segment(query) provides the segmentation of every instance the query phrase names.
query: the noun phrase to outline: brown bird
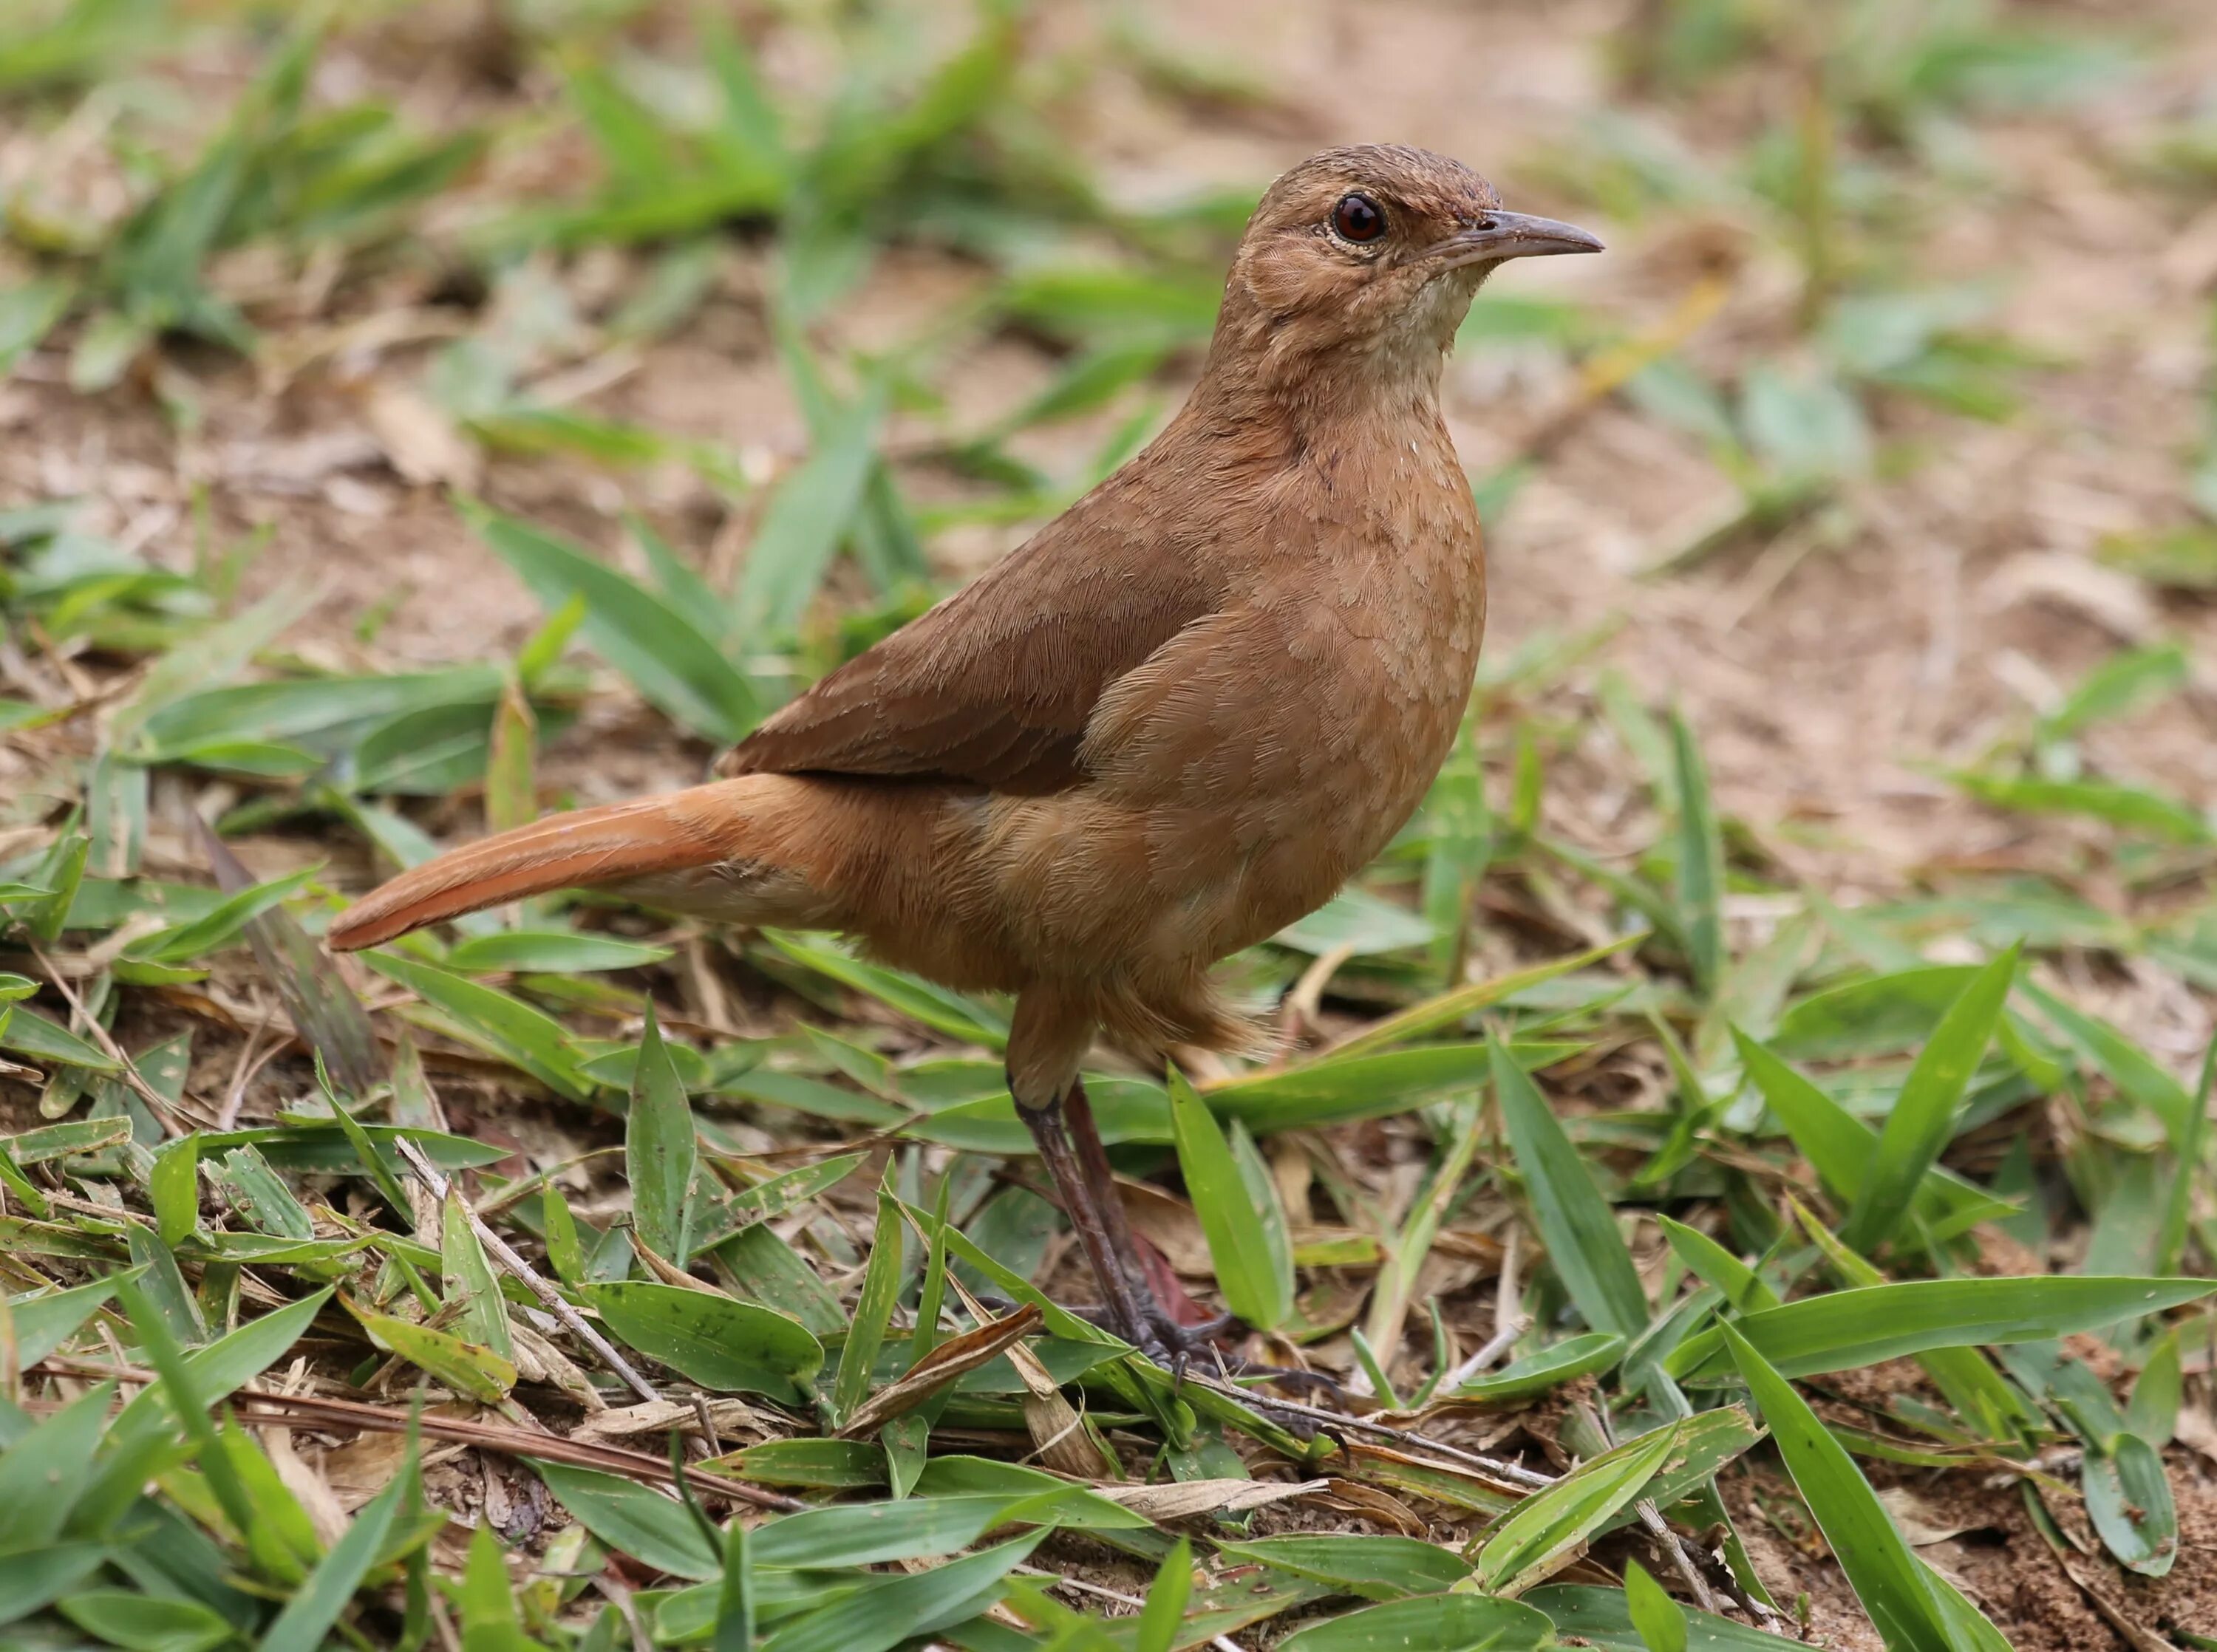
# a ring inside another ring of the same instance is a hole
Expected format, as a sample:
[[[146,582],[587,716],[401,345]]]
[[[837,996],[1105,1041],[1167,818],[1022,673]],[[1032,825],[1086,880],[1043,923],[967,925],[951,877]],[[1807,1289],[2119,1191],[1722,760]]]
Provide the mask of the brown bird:
[[[1097,1034],[1147,1050],[1251,1045],[1254,1028],[1211,988],[1209,967],[1318,908],[1382,848],[1417,808],[1454,738],[1472,686],[1486,608],[1479,521],[1437,402],[1444,357],[1478,287],[1507,259],[1602,250],[1583,229],[1503,210],[1493,187],[1459,163],[1414,148],[1365,145],[1325,151],[1279,177],[1263,198],[1238,246],[1204,369],[1187,404],[1144,451],[985,576],[821,681],[724,757],[717,781],[676,793],[560,815],[453,851],[391,880],[331,925],[333,945],[359,949],[481,908],[584,885],[723,922],[843,931],[876,959],[954,988],[1014,994],[1007,1079],[1099,1282],[1109,1326],[1160,1358],[1194,1342],[1145,1285],[1078,1072]]]

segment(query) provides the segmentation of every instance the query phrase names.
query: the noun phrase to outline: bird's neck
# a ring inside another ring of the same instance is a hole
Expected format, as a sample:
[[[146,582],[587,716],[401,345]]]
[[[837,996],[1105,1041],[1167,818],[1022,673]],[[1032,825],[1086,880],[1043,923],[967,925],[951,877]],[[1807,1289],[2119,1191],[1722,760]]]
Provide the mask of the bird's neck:
[[[1291,453],[1331,447],[1362,449],[1382,443],[1393,449],[1446,440],[1438,398],[1445,357],[1469,298],[1468,292],[1444,293],[1436,311],[1416,315],[1386,333],[1337,336],[1325,317],[1274,315],[1238,289],[1227,293],[1202,375],[1177,421],[1192,438],[1238,441],[1264,458],[1274,446]]]

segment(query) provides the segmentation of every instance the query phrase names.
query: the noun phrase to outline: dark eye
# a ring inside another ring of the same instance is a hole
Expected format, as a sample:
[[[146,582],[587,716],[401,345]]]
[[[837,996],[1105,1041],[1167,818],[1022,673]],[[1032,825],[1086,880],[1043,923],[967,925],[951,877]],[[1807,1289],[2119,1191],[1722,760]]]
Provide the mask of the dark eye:
[[[1362,193],[1352,193],[1343,197],[1337,204],[1332,213],[1332,226],[1338,235],[1349,242],[1366,243],[1374,240],[1385,232],[1386,219],[1383,211],[1372,198]]]

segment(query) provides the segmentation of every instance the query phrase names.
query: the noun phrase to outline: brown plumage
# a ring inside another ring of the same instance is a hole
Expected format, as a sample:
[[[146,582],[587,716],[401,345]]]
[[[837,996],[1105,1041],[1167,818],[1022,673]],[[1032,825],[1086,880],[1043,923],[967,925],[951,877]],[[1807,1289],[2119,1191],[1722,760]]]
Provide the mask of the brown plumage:
[[[1263,197],[1238,248],[1204,373],[1186,405],[1141,453],[986,575],[814,686],[723,759],[720,780],[682,793],[557,817],[460,849],[393,879],[332,925],[334,945],[358,948],[478,908],[584,884],[730,922],[843,930],[880,959],[951,986],[1016,994],[1010,1087],[1063,1190],[1121,1329],[1153,1345],[1168,1333],[1114,1258],[1128,1245],[1078,1082],[1078,1062],[1099,1031],[1147,1046],[1238,1044],[1248,1027],[1210,989],[1208,967],[1317,908],[1381,848],[1417,808],[1454,736],[1472,683],[1485,613],[1479,521],[1436,400],[1443,358],[1477,286],[1508,257],[1599,250],[1584,231],[1504,212],[1491,185],[1454,161],[1410,148],[1328,151],[1284,175]]]

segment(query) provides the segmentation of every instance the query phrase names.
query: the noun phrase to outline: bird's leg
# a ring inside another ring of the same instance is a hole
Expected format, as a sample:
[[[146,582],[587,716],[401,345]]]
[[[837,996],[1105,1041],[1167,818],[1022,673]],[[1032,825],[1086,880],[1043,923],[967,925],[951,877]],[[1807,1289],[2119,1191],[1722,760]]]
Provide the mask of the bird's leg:
[[[1116,1250],[1116,1242],[1101,1202],[1096,1198],[1069,1128],[1064,1095],[1056,1094],[1043,1106],[1027,1106],[1012,1079],[1011,1092],[1017,1099],[1017,1110],[1030,1132],[1102,1292],[1115,1333],[1144,1349],[1155,1339]],[[1086,1129],[1098,1151],[1097,1136],[1092,1132],[1089,1109]],[[1125,1227],[1120,1209],[1115,1217],[1119,1230]]]
[[[1114,1255],[1121,1265],[1148,1330],[1181,1361],[1194,1349],[1207,1344],[1232,1323],[1234,1316],[1227,1313],[1192,1326],[1177,1322],[1164,1310],[1139,1271],[1139,1253],[1081,1078],[1073,1079],[1065,1101],[1065,1115],[1090,1199],[1101,1213]]]

